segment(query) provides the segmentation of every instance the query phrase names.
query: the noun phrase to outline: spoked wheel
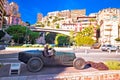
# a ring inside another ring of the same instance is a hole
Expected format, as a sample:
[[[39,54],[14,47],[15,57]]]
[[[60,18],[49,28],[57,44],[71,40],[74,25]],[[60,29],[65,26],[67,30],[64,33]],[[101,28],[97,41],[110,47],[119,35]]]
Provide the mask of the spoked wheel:
[[[82,58],[77,58],[75,59],[74,59],[73,63],[73,67],[80,70],[84,68],[85,66],[85,60]]]
[[[30,59],[27,64],[27,69],[31,72],[37,72],[41,70],[43,66],[43,61],[40,59],[42,58],[34,57]]]

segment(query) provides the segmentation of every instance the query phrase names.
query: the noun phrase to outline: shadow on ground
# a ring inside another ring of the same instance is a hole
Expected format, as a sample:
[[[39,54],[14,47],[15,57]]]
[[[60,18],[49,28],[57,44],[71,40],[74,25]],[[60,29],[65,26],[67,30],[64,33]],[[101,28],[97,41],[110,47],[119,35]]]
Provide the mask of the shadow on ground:
[[[22,64],[21,67],[20,71],[20,75],[19,76],[25,76],[38,75],[44,75],[57,74],[57,75],[67,73],[75,73],[82,72],[93,71],[97,71],[97,70],[93,68],[89,68],[82,70],[78,70],[73,67],[66,67],[60,66],[56,66],[52,67],[54,66],[48,67],[47,66],[42,69],[41,71],[34,73],[28,71],[25,64]],[[10,65],[11,64],[9,64],[2,66],[0,69],[0,77],[8,77],[17,76],[19,75],[15,74],[9,75]]]

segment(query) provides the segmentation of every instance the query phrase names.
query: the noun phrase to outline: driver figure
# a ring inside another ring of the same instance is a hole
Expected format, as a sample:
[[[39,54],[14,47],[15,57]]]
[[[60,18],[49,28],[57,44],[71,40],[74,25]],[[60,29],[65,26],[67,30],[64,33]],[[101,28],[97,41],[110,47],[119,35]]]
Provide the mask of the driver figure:
[[[50,46],[50,49],[48,44],[47,43],[44,47],[44,51],[42,52],[44,52],[44,56],[49,57],[54,56],[55,50],[52,48]]]

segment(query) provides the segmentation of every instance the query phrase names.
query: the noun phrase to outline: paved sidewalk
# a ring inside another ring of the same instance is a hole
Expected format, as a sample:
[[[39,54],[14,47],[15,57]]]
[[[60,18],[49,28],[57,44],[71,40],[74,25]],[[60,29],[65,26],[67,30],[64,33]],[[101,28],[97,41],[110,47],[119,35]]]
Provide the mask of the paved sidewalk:
[[[110,71],[111,70],[103,71],[99,71],[93,68],[89,68],[84,70],[75,70],[74,68],[70,67],[63,67],[65,68],[58,67],[58,68],[54,69],[52,67],[50,68],[45,68],[41,71],[36,73],[27,72],[26,69],[25,70],[23,66],[21,67],[22,71],[21,69],[21,74],[19,75],[8,75],[8,74],[4,76],[1,76],[0,77],[0,80],[120,80],[120,70],[116,70]],[[0,70],[0,76],[2,74],[1,73],[4,73],[2,72],[1,71],[7,72],[6,73],[10,72],[7,70],[9,70],[9,66],[8,65],[3,68],[5,69],[1,68]],[[46,74],[42,71],[47,71],[48,73]],[[56,71],[56,69],[58,70],[58,72],[54,72]],[[48,72],[50,71],[51,73]]]
[[[11,64],[5,65],[4,66],[0,68],[0,80],[50,80],[48,79],[53,80],[51,78],[57,77],[61,76],[61,77],[66,75],[64,74],[74,74],[72,73],[76,74],[82,72],[86,72],[99,71],[93,68],[90,68],[82,70],[77,70],[72,67],[61,67],[63,66],[59,67],[61,66],[51,67],[45,67],[40,71],[36,73],[29,72],[27,69],[25,64],[22,64],[21,67],[20,71],[20,75],[15,74],[9,75],[10,65]]]

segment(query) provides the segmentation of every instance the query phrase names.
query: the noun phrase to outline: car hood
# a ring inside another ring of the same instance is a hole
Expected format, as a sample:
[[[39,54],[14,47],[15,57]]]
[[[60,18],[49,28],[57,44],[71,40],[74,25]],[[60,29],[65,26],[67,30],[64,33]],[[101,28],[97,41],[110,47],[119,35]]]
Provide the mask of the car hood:
[[[23,51],[19,53],[24,53],[35,54],[42,53],[42,50],[26,50],[28,51]]]

